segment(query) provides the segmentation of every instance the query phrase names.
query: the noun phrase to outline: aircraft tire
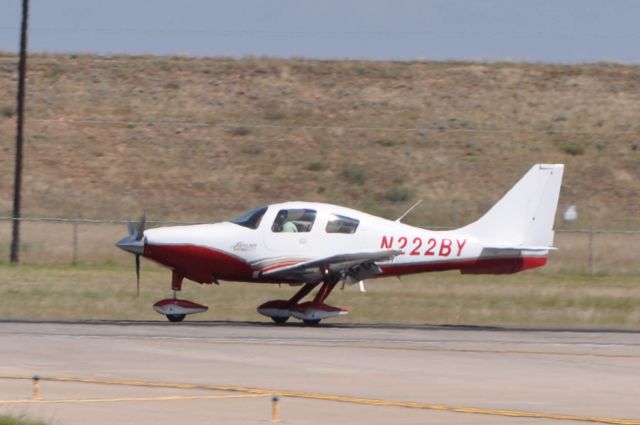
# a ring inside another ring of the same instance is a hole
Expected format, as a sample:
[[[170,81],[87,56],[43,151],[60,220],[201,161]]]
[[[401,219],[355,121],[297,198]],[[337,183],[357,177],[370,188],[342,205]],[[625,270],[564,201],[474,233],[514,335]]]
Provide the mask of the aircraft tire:
[[[166,316],[169,321],[172,322],[179,322],[183,321],[186,316],[185,314],[167,314]]]
[[[290,318],[288,317],[271,317],[272,320],[277,324],[282,324],[286,322]]]
[[[320,323],[321,319],[303,319],[304,324],[308,326],[316,326]]]

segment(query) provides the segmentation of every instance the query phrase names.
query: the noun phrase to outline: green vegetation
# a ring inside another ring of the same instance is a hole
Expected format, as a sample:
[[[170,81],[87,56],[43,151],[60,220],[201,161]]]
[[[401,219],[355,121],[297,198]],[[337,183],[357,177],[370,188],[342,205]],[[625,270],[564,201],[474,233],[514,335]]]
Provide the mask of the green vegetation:
[[[366,171],[360,168],[354,167],[349,167],[342,170],[341,176],[349,183],[355,185],[363,185],[367,179],[367,175]]]
[[[242,152],[249,155],[253,156],[261,154],[263,151],[262,147],[259,146],[255,144],[250,144],[242,147]]]
[[[307,170],[312,171],[323,171],[329,168],[329,164],[323,161],[314,161],[309,163],[306,167]]]
[[[46,77],[53,80],[58,80],[64,73],[64,68],[59,65],[55,65],[51,67],[50,68],[46,73]]]
[[[398,188],[394,188],[386,193],[385,197],[388,201],[396,203],[400,202],[404,202],[408,200],[412,197],[412,192],[409,188],[400,187]]]
[[[0,425],[47,425],[46,422],[41,421],[27,418],[23,416],[16,417],[14,416],[6,416],[2,415],[0,418]]]
[[[14,107],[12,106],[7,105],[0,108],[0,115],[7,118],[12,118],[15,114],[16,112]]]
[[[173,80],[166,83],[165,88],[173,90],[176,90],[180,88],[180,82],[177,80]]]
[[[251,129],[247,127],[241,126],[237,127],[234,127],[234,128],[230,130],[231,135],[236,136],[246,136],[250,134],[251,134]]]
[[[402,140],[390,139],[379,139],[374,142],[377,144],[384,147],[393,147],[397,146],[404,145],[406,142]]]
[[[265,120],[275,121],[284,119],[287,115],[283,112],[270,110],[272,111],[267,111],[264,116]]]
[[[573,155],[584,155],[586,147],[584,142],[580,140],[568,140],[566,141],[561,141],[557,142],[558,147],[559,145],[560,150],[568,154]]]
[[[462,276],[457,272],[432,273],[395,279],[367,280],[367,294],[360,294],[355,287],[347,287],[344,291],[336,290],[329,299],[330,304],[348,306],[352,314],[337,321],[364,323],[412,323],[541,326],[608,327],[640,328],[640,287],[637,283],[637,276],[586,276],[574,274],[548,274],[533,271],[510,276]],[[150,308],[155,301],[170,296],[170,272],[143,262],[140,299],[135,297],[135,274],[132,268],[104,267],[72,267],[0,266],[0,309],[5,317],[19,318],[100,319],[165,320]],[[221,286],[196,284],[186,281],[180,297],[197,301],[210,306],[209,312],[193,316],[187,320],[234,320],[269,321],[255,312],[255,307],[266,300],[290,297],[297,289],[286,286],[245,284],[223,282]]]

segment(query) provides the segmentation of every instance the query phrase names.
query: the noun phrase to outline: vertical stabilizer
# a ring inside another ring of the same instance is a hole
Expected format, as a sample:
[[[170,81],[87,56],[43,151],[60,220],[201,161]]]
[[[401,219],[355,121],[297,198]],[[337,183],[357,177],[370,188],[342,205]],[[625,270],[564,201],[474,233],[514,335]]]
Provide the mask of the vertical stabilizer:
[[[486,245],[490,244],[512,246],[529,246],[548,247],[552,246],[554,234],[553,227],[563,173],[564,165],[560,164],[536,164],[483,216],[478,220],[458,230],[475,237],[482,243]]]

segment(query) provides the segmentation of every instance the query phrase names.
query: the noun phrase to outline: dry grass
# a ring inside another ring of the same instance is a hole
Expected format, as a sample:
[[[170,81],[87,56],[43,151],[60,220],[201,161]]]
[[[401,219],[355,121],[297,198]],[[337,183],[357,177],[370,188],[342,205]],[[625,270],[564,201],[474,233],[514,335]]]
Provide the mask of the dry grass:
[[[640,223],[640,130],[637,114],[640,107],[640,67],[608,64],[572,66],[495,63],[410,63],[251,59],[196,59],[172,57],[106,57],[50,55],[29,58],[27,139],[24,190],[24,214],[31,216],[126,218],[146,210],[151,219],[212,221],[222,219],[261,204],[290,199],[330,201],[393,217],[417,199],[426,200],[408,219],[417,224],[436,226],[459,225],[477,218],[535,162],[567,163],[560,208],[576,203],[580,215],[575,227],[637,228]],[[0,103],[0,156],[0,216],[10,213],[12,159],[15,117],[9,110],[15,96],[15,56],[0,56],[0,88],[6,104]],[[386,128],[422,128],[414,131],[391,131]],[[352,177],[354,169],[365,173],[354,182]]]
[[[351,314],[335,321],[363,323],[421,323],[444,324],[602,327],[623,327],[636,329],[640,327],[640,288],[635,277],[615,276],[588,277],[576,275],[529,272],[511,276],[462,276],[456,273],[434,273],[401,279],[372,280],[367,283],[368,292],[362,295],[353,287],[335,291],[330,300],[331,304],[349,306]],[[150,308],[155,301],[170,296],[170,272],[144,262],[143,267],[142,296],[135,299],[135,275],[132,267],[72,267],[0,266],[0,308],[3,317],[19,317],[58,319],[163,319]],[[194,316],[189,320],[267,320],[255,312],[255,307],[268,299],[289,298],[296,289],[285,286],[227,283],[217,286],[202,286],[187,281],[181,296],[210,306],[210,312]]]

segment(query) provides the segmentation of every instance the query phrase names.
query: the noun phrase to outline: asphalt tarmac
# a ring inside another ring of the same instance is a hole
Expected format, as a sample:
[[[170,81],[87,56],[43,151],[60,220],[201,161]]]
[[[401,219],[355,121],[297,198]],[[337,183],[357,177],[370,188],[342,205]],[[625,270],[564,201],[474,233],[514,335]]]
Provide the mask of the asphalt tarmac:
[[[261,323],[199,322],[74,322],[0,321],[0,413],[41,418],[55,425],[96,424],[244,424],[271,423],[273,416],[272,396],[279,396],[277,419],[286,424],[527,424],[588,422],[622,424],[640,424],[640,332],[611,330],[519,329],[476,327],[373,325],[324,325],[314,328],[292,325],[278,326]],[[33,401],[32,375],[40,375],[40,400]]]

